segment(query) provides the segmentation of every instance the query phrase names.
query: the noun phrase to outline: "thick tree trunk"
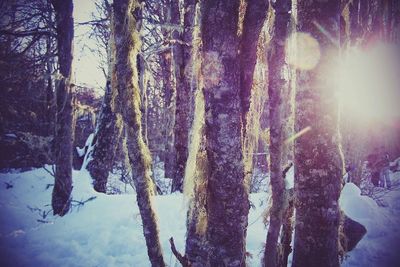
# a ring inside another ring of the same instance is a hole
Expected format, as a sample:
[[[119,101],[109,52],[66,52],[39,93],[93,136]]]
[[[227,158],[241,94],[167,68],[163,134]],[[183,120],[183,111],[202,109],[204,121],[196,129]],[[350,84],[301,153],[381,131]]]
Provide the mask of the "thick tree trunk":
[[[55,183],[52,195],[52,202],[53,214],[63,216],[69,211],[71,198],[72,184],[72,168],[73,132],[73,111],[71,77],[71,68],[73,56],[72,45],[74,33],[73,24],[73,5],[72,0],[52,0],[52,4],[55,10],[56,15],[57,35],[57,41],[59,70],[61,77],[57,83],[56,96],[57,109],[56,118],[55,149],[56,160]]]
[[[183,34],[181,38],[180,37],[177,31],[173,33],[173,39],[178,38],[182,40],[183,44],[175,45],[174,50],[173,48],[177,96],[176,100],[175,133],[175,151],[176,155],[175,166],[175,172],[172,185],[172,192],[177,191],[183,191],[183,182],[185,166],[188,156],[188,140],[190,124],[189,117],[190,109],[191,95],[192,91],[191,86],[192,77],[193,73],[191,64],[193,64],[192,58],[193,36],[193,31],[194,31],[196,0],[184,0],[184,17]],[[178,1],[173,1],[173,7],[171,13],[172,17],[175,18],[172,22],[175,24],[180,24],[179,10]]]
[[[117,148],[122,132],[122,120],[121,116],[118,112],[117,106],[118,100],[117,102],[118,95],[115,69],[114,65],[115,57],[115,46],[113,40],[113,33],[112,33],[109,41],[108,52],[108,57],[109,67],[106,88],[101,111],[97,123],[95,134],[92,142],[93,150],[88,152],[93,154],[87,156],[91,159],[87,166],[87,168],[93,180],[94,189],[99,192],[106,193],[109,173],[112,169]],[[113,16],[111,16],[111,27],[113,27]]]
[[[136,24],[137,18],[133,15],[137,14],[137,9],[141,7],[136,0],[114,0],[115,28],[116,62],[117,86],[122,105],[123,113],[123,119],[125,123],[127,138],[127,145],[129,160],[132,170],[133,180],[137,194],[137,202],[141,216],[143,225],[143,230],[146,242],[148,254],[152,266],[165,266],[159,239],[156,216],[152,207],[152,192],[153,187],[150,175],[151,167],[151,158],[149,150],[143,139],[142,132],[140,105],[140,94],[138,81],[137,60],[137,55],[140,50],[140,39]]]
[[[240,63],[238,58],[239,42],[238,31],[239,1],[208,0],[203,2],[202,32],[203,52],[202,72],[204,80],[205,107],[206,111],[205,120],[206,149],[209,162],[209,175],[207,191],[207,210],[208,214],[207,237],[209,252],[209,266],[245,266],[245,237],[247,225],[247,217],[249,209],[248,193],[244,183],[244,167],[242,151],[242,119],[240,93]]]
[[[296,95],[296,132],[307,129],[295,142],[295,196],[296,218],[293,263],[294,267],[309,266],[339,266],[338,237],[340,215],[338,201],[341,186],[342,166],[338,142],[339,138],[337,124],[337,103],[332,78],[328,76],[326,71],[332,62],[338,55],[337,43],[340,35],[340,1],[335,0],[321,1],[298,1],[298,23],[297,30],[307,34],[298,36],[297,41],[304,45],[315,44],[310,47],[306,55],[311,58],[320,55],[318,62],[315,67],[308,65],[306,70],[304,64],[299,64],[298,85]],[[307,49],[298,52],[304,53]]]
[[[278,240],[285,208],[285,201],[287,201],[287,193],[285,189],[285,185],[283,169],[286,164],[287,156],[285,141],[287,139],[285,111],[285,106],[290,104],[289,99],[285,99],[289,88],[289,81],[284,76],[286,64],[285,60],[286,56],[285,49],[286,41],[288,34],[290,20],[291,0],[278,0],[273,5],[275,13],[275,18],[270,46],[268,53],[268,69],[269,73],[268,84],[269,106],[270,130],[270,181],[272,192],[272,206],[270,210],[269,223],[264,256],[264,265],[268,267],[273,267],[278,266]]]

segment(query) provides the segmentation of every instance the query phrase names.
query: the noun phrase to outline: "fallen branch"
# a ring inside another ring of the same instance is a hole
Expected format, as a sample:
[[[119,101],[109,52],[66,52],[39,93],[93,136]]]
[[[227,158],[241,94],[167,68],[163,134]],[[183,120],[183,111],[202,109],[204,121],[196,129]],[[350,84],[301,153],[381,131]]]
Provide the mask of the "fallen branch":
[[[191,265],[191,264],[187,258],[178,252],[175,246],[173,237],[172,236],[169,240],[171,247],[171,249],[173,253],[183,267],[190,267]]]

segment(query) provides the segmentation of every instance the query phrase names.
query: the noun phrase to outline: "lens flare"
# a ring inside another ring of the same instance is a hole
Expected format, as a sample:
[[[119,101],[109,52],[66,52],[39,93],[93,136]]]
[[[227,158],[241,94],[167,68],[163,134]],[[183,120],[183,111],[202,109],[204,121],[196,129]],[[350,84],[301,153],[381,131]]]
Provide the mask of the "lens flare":
[[[400,98],[400,61],[399,54],[395,46],[384,44],[378,44],[373,47],[363,50],[353,48],[348,50],[344,56],[343,60],[337,66],[337,72],[336,76],[337,80],[338,95],[343,111],[346,116],[351,116],[357,119],[371,121],[371,120],[386,121],[393,119],[398,119],[400,116],[399,102]]]
[[[310,70],[316,67],[320,59],[321,54],[320,53],[320,47],[318,41],[309,34],[301,32],[298,32],[291,35],[288,39],[286,45],[287,57],[288,63],[298,69],[303,70]]]

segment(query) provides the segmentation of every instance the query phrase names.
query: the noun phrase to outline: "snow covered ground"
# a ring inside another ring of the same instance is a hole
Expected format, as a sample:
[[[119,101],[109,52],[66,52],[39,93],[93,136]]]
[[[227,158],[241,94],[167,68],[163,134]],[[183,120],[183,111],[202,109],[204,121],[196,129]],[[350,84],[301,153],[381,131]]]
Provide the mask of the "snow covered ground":
[[[53,177],[42,168],[30,171],[0,174],[0,266],[150,266],[142,232],[141,221],[134,194],[118,195],[107,195],[96,193],[92,189],[87,171],[74,171],[73,210],[65,217],[55,217],[48,213],[51,209],[50,205]],[[368,233],[354,251],[349,253],[343,266],[397,266],[400,233],[397,220],[400,212],[400,190],[395,190],[383,195],[387,207],[379,207],[371,199],[359,195],[359,190],[351,184],[347,184],[343,191],[341,199],[341,206],[351,218],[356,219],[367,227]],[[184,251],[186,209],[182,194],[155,197],[155,207],[159,217],[160,235],[166,263],[170,266],[179,266],[170,250],[168,239],[173,235],[178,250]],[[267,193],[251,194],[251,200],[254,207],[250,210],[247,243],[247,250],[253,257],[248,259],[249,266],[259,266],[266,235],[266,231],[262,221],[262,214],[267,204]],[[400,184],[400,175],[395,175],[395,183]],[[82,206],[77,201],[83,202],[92,198]]]

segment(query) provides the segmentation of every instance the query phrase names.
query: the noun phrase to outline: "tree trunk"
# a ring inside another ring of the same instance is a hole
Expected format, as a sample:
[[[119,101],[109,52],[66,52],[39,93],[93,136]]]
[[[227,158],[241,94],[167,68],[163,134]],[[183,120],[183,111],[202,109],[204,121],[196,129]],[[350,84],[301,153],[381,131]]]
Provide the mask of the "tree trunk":
[[[175,45],[174,50],[173,48],[177,96],[176,100],[175,133],[175,151],[176,155],[175,166],[175,171],[172,186],[172,192],[179,191],[183,192],[183,182],[185,167],[188,156],[188,140],[190,124],[189,118],[191,98],[191,84],[193,72],[192,50],[193,44],[193,31],[194,31],[196,0],[184,0],[184,15],[183,36],[180,38],[178,31],[173,32],[173,39],[177,38],[182,39],[183,44]],[[173,7],[171,12],[172,18],[176,18],[172,22],[175,24],[179,24],[180,22],[178,1],[173,1]]]
[[[208,166],[208,160],[206,150],[206,145],[204,119],[204,99],[203,90],[198,88],[195,98],[194,118],[191,130],[189,152],[188,160],[185,172],[184,190],[185,196],[189,197],[189,207],[187,219],[187,231],[185,252],[185,256],[193,266],[206,266],[208,253],[206,243],[207,215],[207,180],[209,171]]]
[[[275,13],[275,18],[270,46],[268,53],[268,68],[269,74],[268,83],[269,107],[270,129],[270,181],[272,192],[272,206],[270,210],[269,223],[264,256],[264,262],[265,266],[270,267],[278,266],[278,240],[285,208],[285,201],[287,201],[287,193],[285,189],[285,184],[283,172],[283,168],[286,164],[285,160],[287,159],[285,141],[287,139],[285,111],[285,107],[290,101],[286,98],[289,87],[289,82],[285,76],[286,59],[285,47],[288,34],[290,20],[291,0],[278,0],[273,5]]]
[[[239,0],[232,1],[212,0],[203,1],[202,29],[203,55],[202,73],[204,80],[205,110],[206,110],[205,123],[206,148],[210,171],[208,180],[207,195],[207,203],[208,221],[206,234],[209,250],[209,266],[245,266],[245,237],[248,220],[247,219],[249,208],[248,191],[244,184],[244,165],[242,151],[242,119],[240,93],[240,65],[238,52],[240,44],[238,34]]]
[[[71,74],[71,67],[73,56],[72,46],[74,33],[72,11],[73,13],[73,5],[72,0],[52,0],[52,4],[55,10],[56,15],[57,35],[57,41],[59,70],[61,77],[58,81],[56,95],[57,110],[56,117],[55,150],[56,160],[55,183],[52,195],[52,202],[53,214],[63,216],[69,211],[71,198],[72,184],[72,155],[74,134],[73,125],[73,112]]]
[[[254,72],[257,60],[257,50],[258,40],[267,15],[268,7],[268,0],[251,0],[253,1],[248,1],[243,22],[243,30],[240,51],[240,62],[241,66],[240,75],[241,88],[240,90],[243,120],[243,129],[246,130],[246,117],[250,107],[251,90],[253,85],[253,80]]]
[[[338,141],[339,140],[337,122],[337,103],[332,78],[328,76],[326,72],[334,58],[338,57],[338,42],[340,34],[340,1],[330,0],[322,2],[315,0],[312,1],[298,1],[298,23],[297,30],[304,33],[297,36],[297,42],[306,46],[304,50],[297,53],[306,53],[308,65],[298,61],[298,85],[296,95],[296,132],[303,130],[303,134],[295,140],[295,196],[296,218],[293,263],[293,267],[308,266],[339,266],[338,239],[340,216],[338,201],[341,186],[342,166]],[[316,66],[310,64],[310,58],[315,58]],[[314,57],[320,55],[319,59]]]
[[[292,251],[291,243],[292,239],[293,229],[293,223],[292,223],[294,212],[294,202],[293,189],[289,189],[286,193],[287,193],[287,207],[284,212],[283,217],[282,228],[282,232],[280,240],[280,244],[278,248],[278,253],[277,266],[287,267],[288,263],[288,259],[289,255]]]
[[[159,239],[156,216],[152,207],[152,192],[153,187],[150,175],[151,167],[151,158],[149,150],[143,139],[142,131],[140,105],[140,93],[138,81],[137,60],[137,55],[140,50],[140,39],[136,23],[137,19],[135,16],[140,8],[138,1],[132,0],[114,0],[115,28],[116,62],[117,86],[122,105],[123,113],[123,119],[125,124],[127,137],[127,145],[129,160],[132,170],[133,181],[137,192],[137,202],[141,216],[143,225],[143,230],[146,242],[148,254],[152,266],[165,266]]]
[[[163,156],[165,173],[165,177],[173,179],[174,175],[175,162],[174,139],[175,111],[176,95],[176,91],[171,78],[172,78],[171,51],[169,50],[162,54],[161,63],[162,67],[163,79],[163,85],[165,93],[165,124],[164,128],[165,146]]]
[[[93,180],[94,189],[99,192],[106,193],[108,176],[113,167],[115,155],[116,153],[122,132],[122,119],[117,109],[118,97],[116,76],[114,64],[115,60],[115,46],[113,40],[113,32],[111,32],[108,49],[108,60],[109,64],[108,69],[108,74],[105,93],[102,108],[97,123],[95,134],[92,143],[93,149],[88,153],[93,153],[87,157],[92,159],[88,164],[87,168]],[[113,26],[113,15],[111,15],[111,29]]]

